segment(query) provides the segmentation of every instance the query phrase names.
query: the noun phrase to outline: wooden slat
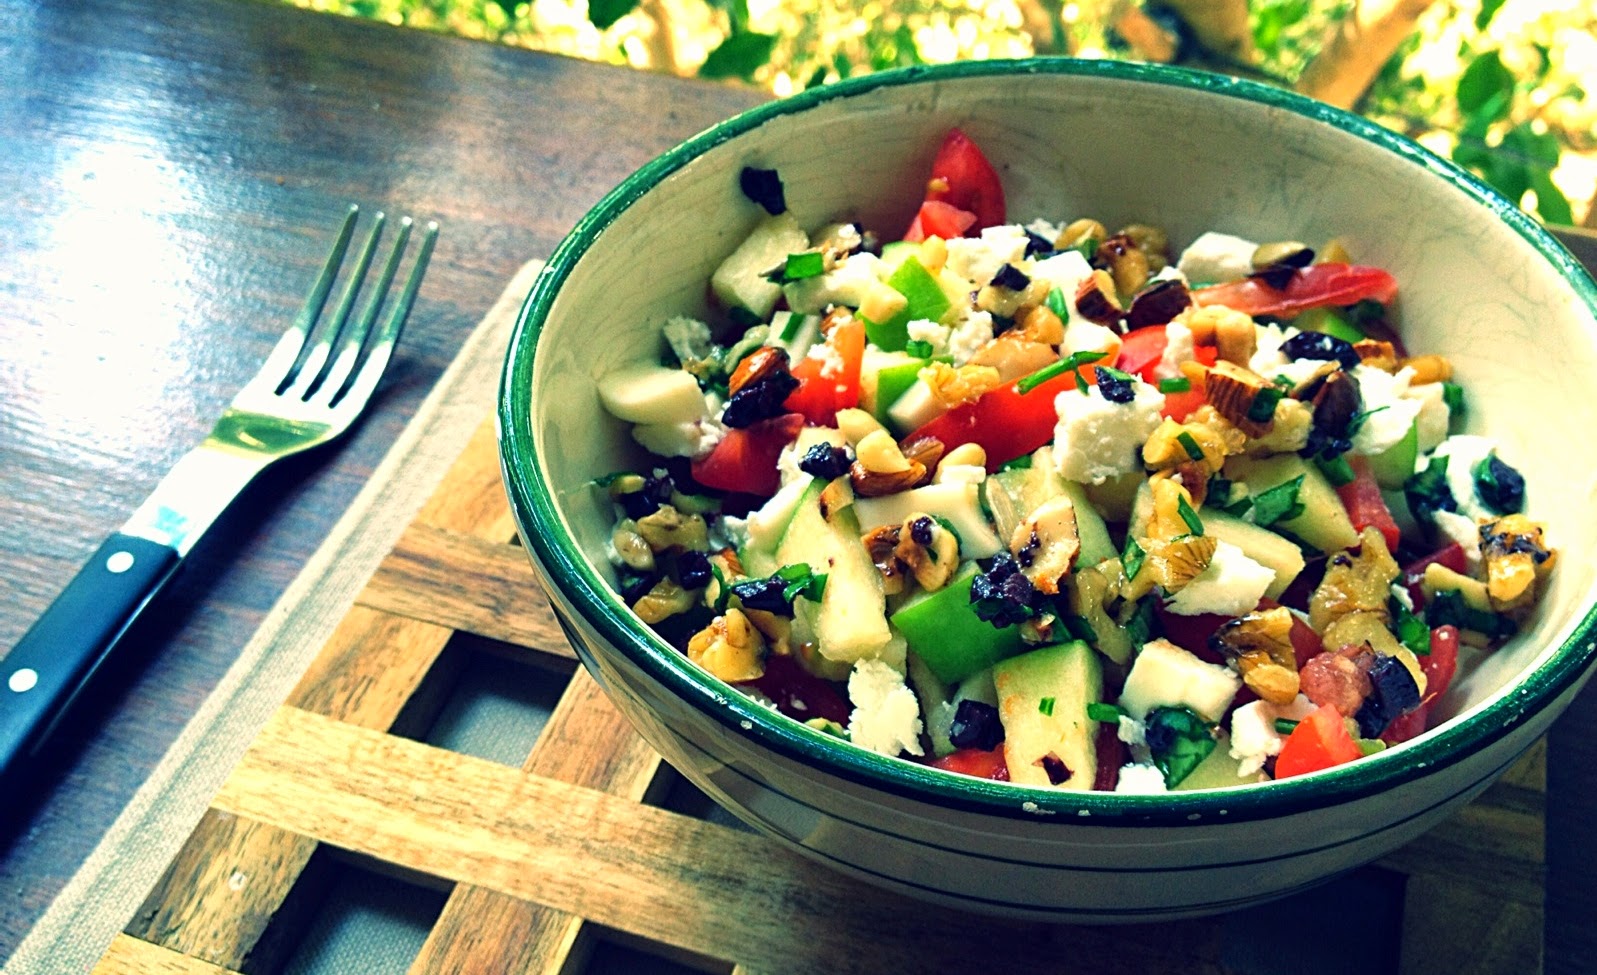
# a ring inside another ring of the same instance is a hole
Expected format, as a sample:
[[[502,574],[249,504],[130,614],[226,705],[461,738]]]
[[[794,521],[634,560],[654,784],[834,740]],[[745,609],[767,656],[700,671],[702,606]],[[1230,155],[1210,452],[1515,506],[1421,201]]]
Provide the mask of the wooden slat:
[[[564,656],[573,656],[538,587],[526,552],[521,548],[417,523],[409,527],[358,598],[359,604],[381,611]]]
[[[316,849],[316,839],[259,822],[243,822],[213,809],[203,818],[126,928],[127,934],[225,968],[245,968],[252,962],[269,968],[274,961],[261,938],[289,898]],[[357,605],[345,616],[287,700],[294,706],[378,731],[391,729],[455,632],[451,627]],[[514,527],[500,482],[493,423],[481,423],[413,524],[501,545],[513,536]],[[238,875],[249,879],[242,887],[236,886]]]
[[[239,975],[233,970],[220,967],[170,949],[123,934],[117,936],[93,970],[92,975]]]
[[[452,973],[489,975],[550,974],[576,972],[586,953],[583,919],[474,884],[457,885],[411,969],[412,975]],[[525,771],[597,789],[634,802],[641,800],[660,770],[660,757],[641,740],[584,669],[575,674],[525,763]]]
[[[216,807],[428,874],[473,883],[698,954],[726,958],[763,971],[831,973],[988,969],[999,959],[1014,970],[1148,972],[1178,956],[1193,960],[1193,971],[1218,971],[1217,927],[1200,921],[1162,926],[1157,944],[1143,945],[1111,929],[1048,926],[982,919],[980,939],[971,936],[969,915],[886,894],[800,857],[773,841],[648,806],[618,803],[605,794],[363,729],[285,707],[273,717],[217,796]],[[1068,943],[1081,968],[1061,968],[1061,947]]]

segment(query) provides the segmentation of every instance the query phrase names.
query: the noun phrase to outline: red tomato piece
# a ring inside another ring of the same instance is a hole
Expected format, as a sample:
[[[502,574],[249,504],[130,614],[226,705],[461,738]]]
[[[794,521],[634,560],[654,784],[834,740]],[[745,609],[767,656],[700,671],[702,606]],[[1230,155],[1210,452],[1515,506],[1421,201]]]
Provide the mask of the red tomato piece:
[[[997,172],[975,143],[962,131],[956,128],[947,133],[933,161],[926,197],[927,201],[948,203],[975,216],[974,230],[1004,224],[1006,217],[1005,195]]]
[[[1324,651],[1321,639],[1309,624],[1294,614],[1289,635],[1293,648],[1297,666],[1299,670],[1310,660]]]
[[[1146,381],[1152,381],[1152,370],[1160,362],[1167,345],[1167,333],[1164,325],[1151,325],[1132,330],[1123,337],[1119,355],[1114,366],[1125,372],[1138,375]]]
[[[1275,763],[1275,778],[1280,779],[1320,770],[1349,762],[1362,756],[1361,750],[1349,733],[1337,708],[1323,704],[1301,721],[1286,739]]]
[[[948,755],[933,760],[929,764],[934,767],[966,775],[999,781],[1009,781],[1009,773],[1004,755],[1004,747],[1000,745],[989,751],[985,751],[973,748],[960,749]]]
[[[1114,791],[1118,781],[1119,770],[1127,761],[1127,746],[1119,737],[1118,723],[1100,723],[1095,738],[1095,750],[1097,766],[1093,789],[1097,791]]]
[[[776,492],[781,485],[776,463],[781,450],[795,438],[804,424],[804,417],[797,413],[790,413],[762,421],[743,429],[732,429],[709,454],[692,462],[692,476],[703,486],[727,491],[768,497]]]
[[[801,383],[784,401],[784,408],[791,412],[802,414],[809,423],[820,426],[834,426],[837,411],[854,407],[859,401],[861,363],[866,342],[864,325],[855,318],[833,327],[825,342],[835,354],[827,358],[805,357],[792,367],[791,374]]]
[[[1210,663],[1222,664],[1226,662],[1222,654],[1212,649],[1208,643],[1218,628],[1236,617],[1216,614],[1183,615],[1170,612],[1156,601],[1155,615],[1167,640]]]
[[[946,202],[927,199],[923,204],[902,239],[911,242],[918,242],[932,236],[950,239],[963,236],[977,221],[976,215]]]
[[[924,424],[907,439],[925,436],[935,437],[943,443],[946,451],[967,443],[979,443],[986,453],[988,470],[993,471],[1008,461],[1029,453],[1051,440],[1057,420],[1054,401],[1058,394],[1075,388],[1075,375],[1066,371],[1023,393],[1013,383],[991,390],[973,402],[956,407]],[[1096,383],[1096,372],[1089,366],[1080,370],[1083,380]]]
[[[1337,263],[1323,263],[1302,268],[1291,277],[1284,288],[1275,288],[1259,279],[1251,277],[1198,289],[1190,295],[1195,305],[1223,305],[1250,315],[1289,318],[1312,308],[1349,306],[1367,299],[1387,304],[1396,296],[1397,280],[1388,272],[1378,268]]]
[[[755,688],[772,701],[782,713],[801,721],[819,717],[831,720],[847,728],[851,712],[850,705],[831,683],[810,673],[792,655],[772,654],[766,658],[764,675],[746,685]]]
[[[1356,531],[1362,532],[1366,527],[1374,527],[1382,534],[1389,552],[1395,551],[1400,539],[1400,531],[1380,493],[1379,488],[1364,458],[1350,455],[1349,460],[1356,479],[1335,488]]]

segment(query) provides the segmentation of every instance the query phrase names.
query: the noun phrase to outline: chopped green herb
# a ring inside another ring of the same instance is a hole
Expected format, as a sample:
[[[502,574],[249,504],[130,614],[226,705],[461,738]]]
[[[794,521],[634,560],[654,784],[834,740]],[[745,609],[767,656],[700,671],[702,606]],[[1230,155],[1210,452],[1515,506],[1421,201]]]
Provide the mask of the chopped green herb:
[[[1031,454],[1024,454],[1006,462],[999,467],[1000,471],[1018,470],[1029,469],[1032,467],[1033,459]]]
[[[1039,712],[1046,716],[1052,716],[1055,705],[1055,698],[1051,696],[1044,697],[1039,700],[1038,707]]]
[[[1090,262],[1094,256],[1101,243],[1097,238],[1089,236],[1084,236],[1068,249],[1077,251],[1079,253]]]
[[[1389,601],[1389,608],[1395,634],[1401,643],[1416,655],[1423,656],[1430,654],[1430,629],[1422,619],[1411,611],[1407,605],[1394,596]]]
[[[1173,787],[1185,779],[1216,748],[1216,740],[1210,726],[1189,707],[1156,707],[1145,718],[1145,737],[1154,763],[1164,775],[1167,786]]]
[[[1228,514],[1239,518],[1244,517],[1253,506],[1252,496],[1244,492],[1237,500],[1221,506],[1221,510]]]
[[[1022,394],[1027,393],[1038,386],[1064,373],[1077,371],[1081,366],[1096,362],[1106,357],[1106,353],[1093,351],[1080,351],[1039,369],[1018,381],[1015,388]],[[1077,372],[1078,384],[1086,385]]]
[[[1113,724],[1118,723],[1121,717],[1125,716],[1125,712],[1118,706],[1103,702],[1092,702],[1087,705],[1087,714],[1090,719],[1097,722]]]
[[[1355,436],[1364,425],[1369,417],[1390,408],[1390,405],[1384,405],[1371,410],[1357,412],[1348,423],[1348,438]]]
[[[1461,385],[1448,381],[1443,381],[1443,399],[1450,412],[1450,420],[1455,420],[1466,412],[1464,389]]]
[[[796,563],[779,568],[774,575],[788,583],[783,591],[783,597],[790,602],[800,595],[813,602],[819,602],[824,592],[827,577],[826,573],[813,573],[807,563]]]
[[[1276,718],[1274,721],[1274,728],[1277,733],[1283,735],[1290,735],[1300,722],[1295,720],[1284,718]]]
[[[1291,520],[1304,512],[1304,506],[1298,501],[1305,474],[1260,492],[1252,498],[1253,521],[1261,527],[1267,527],[1278,521]]]
[[[1191,382],[1185,376],[1161,379],[1158,383],[1157,389],[1163,394],[1187,392],[1191,390]]]
[[[1135,647],[1140,647],[1150,641],[1158,632],[1157,618],[1152,598],[1145,598],[1137,601],[1130,617],[1122,624]]]
[[[1078,391],[1083,395],[1089,395],[1090,391],[1089,385],[1078,370],[1073,373],[1075,385]]]
[[[1455,590],[1438,592],[1428,600],[1425,609],[1426,622],[1432,627],[1450,624],[1480,633],[1492,640],[1507,638],[1516,632],[1517,627],[1513,620],[1506,616],[1492,612],[1475,609],[1466,603],[1461,593]]]
[[[780,283],[802,280],[825,274],[825,257],[819,250],[788,255],[780,276]]]
[[[712,560],[710,564],[711,570],[717,585],[717,592],[713,607],[716,614],[721,616],[727,610],[732,592],[731,588],[720,565]]]
[[[932,515],[937,524],[950,534],[954,538],[956,545],[963,546],[963,541],[961,535],[951,520],[941,515]]]
[[[803,722],[806,726],[817,730],[829,735],[848,741],[850,737],[848,730],[836,722],[826,718],[816,717]]]
[[[1128,535],[1121,557],[1122,566],[1128,580],[1135,578],[1143,565],[1145,558],[1145,552],[1134,536]]]
[[[1437,511],[1456,511],[1457,504],[1451,493],[1446,476],[1449,459],[1446,455],[1432,457],[1425,469],[1417,472],[1405,480],[1403,487],[1404,495],[1411,512],[1419,522],[1428,525],[1434,524],[1433,514]]]
[[[1069,311],[1066,298],[1060,288],[1055,287],[1050,290],[1045,302],[1047,308],[1063,321],[1069,320]]]
[[[1272,381],[1273,385],[1281,389],[1285,393],[1289,393],[1294,387],[1293,381],[1288,377],[1284,375],[1277,375]]]
[[[635,476],[631,471],[616,471],[594,478],[592,482],[595,486],[600,487],[607,488],[620,478],[631,475]]]
[[[1186,452],[1189,458],[1194,461],[1202,461],[1205,455],[1202,448],[1190,432],[1183,430],[1176,439]]]
[[[1247,412],[1247,418],[1255,422],[1262,423],[1270,421],[1273,417],[1277,403],[1283,398],[1283,390],[1274,386],[1261,388],[1256,392]]]
[[[1202,522],[1196,511],[1192,507],[1184,495],[1178,498],[1178,513],[1192,535],[1201,536],[1205,533]]]
[[[908,355],[918,358],[930,358],[933,354],[933,347],[930,341],[923,340],[910,340],[904,345],[904,350]]]
[[[1339,454],[1329,459],[1322,457],[1316,459],[1316,465],[1327,478],[1333,486],[1341,486],[1350,483],[1356,479],[1356,475],[1345,456]]]

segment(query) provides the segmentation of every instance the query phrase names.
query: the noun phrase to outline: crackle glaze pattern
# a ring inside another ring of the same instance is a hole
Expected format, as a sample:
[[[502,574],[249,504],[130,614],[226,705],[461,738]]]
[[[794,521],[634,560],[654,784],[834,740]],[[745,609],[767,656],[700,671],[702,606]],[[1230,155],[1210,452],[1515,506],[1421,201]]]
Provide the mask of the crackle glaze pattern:
[[[1261,86],[1163,68],[1041,59],[890,72],[808,93],[740,116],[651,163],[601,202],[554,254],[530,295],[508,359],[499,406],[505,473],[522,532],[575,646],[620,706],[673,764],[739,816],[825,863],[915,895],[989,912],[1071,920],[1131,920],[1212,912],[1291,891],[1396,848],[1478,793],[1544,730],[1589,675],[1597,655],[1592,636],[1597,460],[1570,445],[1597,413],[1585,391],[1597,367],[1597,290],[1572,259],[1524,215],[1439,159],[1354,117]],[[1468,430],[1496,436],[1530,483],[1530,505],[1562,552],[1557,577],[1535,625],[1460,681],[1445,703],[1452,720],[1416,741],[1350,766],[1282,783],[1163,797],[1066,794],[964,779],[865,753],[751,704],[654,639],[609,592],[603,551],[611,514],[588,481],[643,460],[598,404],[594,380],[621,363],[657,355],[659,325],[671,315],[705,313],[705,280],[759,217],[736,187],[742,165],[777,168],[793,211],[806,226],[846,217],[890,232],[909,223],[932,152],[949,126],[965,128],[1001,170],[1012,218],[1095,216],[1111,225],[1134,221],[1163,225],[1179,243],[1209,228],[1264,239],[1343,240],[1360,261],[1392,269],[1402,284],[1399,312],[1410,348],[1446,352],[1469,393]]]

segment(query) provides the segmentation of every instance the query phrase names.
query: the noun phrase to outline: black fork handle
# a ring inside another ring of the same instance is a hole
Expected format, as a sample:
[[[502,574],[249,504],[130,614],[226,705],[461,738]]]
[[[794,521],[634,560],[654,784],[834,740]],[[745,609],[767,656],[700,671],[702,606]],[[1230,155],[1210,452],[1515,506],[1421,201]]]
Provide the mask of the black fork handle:
[[[182,560],[178,552],[170,546],[119,532],[108,539],[0,663],[0,782],[8,783],[31,775],[34,763],[78,695],[86,688],[127,629],[155,594],[164,587]]]

